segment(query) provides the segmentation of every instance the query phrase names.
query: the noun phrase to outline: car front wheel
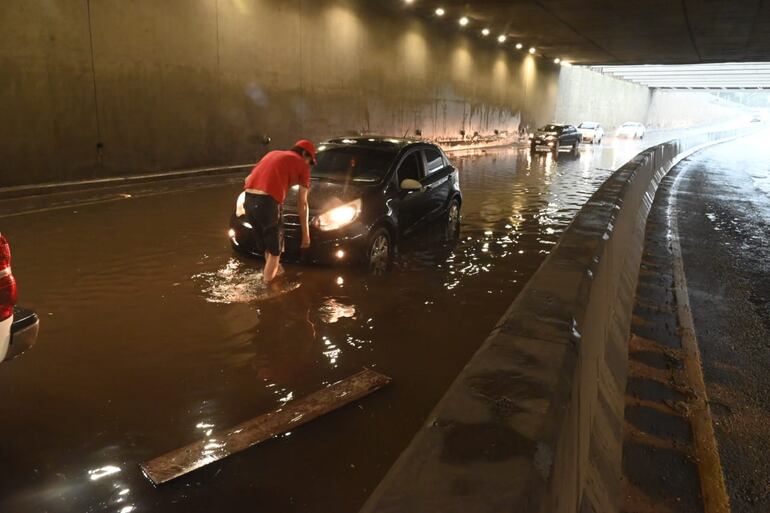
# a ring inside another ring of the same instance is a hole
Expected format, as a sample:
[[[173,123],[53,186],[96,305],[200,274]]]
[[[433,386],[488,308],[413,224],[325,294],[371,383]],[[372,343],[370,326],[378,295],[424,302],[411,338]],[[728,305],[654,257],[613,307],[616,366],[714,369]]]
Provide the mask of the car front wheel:
[[[374,230],[370,236],[367,246],[366,257],[366,264],[369,271],[375,275],[381,275],[388,271],[391,265],[394,253],[391,238],[387,229],[381,227]]]

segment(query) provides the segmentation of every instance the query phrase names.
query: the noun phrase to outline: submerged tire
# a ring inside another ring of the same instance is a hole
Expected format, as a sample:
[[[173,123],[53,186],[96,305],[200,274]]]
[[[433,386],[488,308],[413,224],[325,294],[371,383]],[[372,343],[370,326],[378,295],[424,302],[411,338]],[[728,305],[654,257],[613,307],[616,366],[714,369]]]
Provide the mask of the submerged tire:
[[[376,229],[370,234],[366,250],[365,263],[369,272],[374,275],[380,275],[384,274],[390,269],[394,255],[394,250],[390,234],[386,228],[381,227]]]
[[[451,241],[456,239],[459,237],[460,227],[460,205],[458,200],[455,197],[451,202],[449,208],[447,209],[446,222],[446,239]]]

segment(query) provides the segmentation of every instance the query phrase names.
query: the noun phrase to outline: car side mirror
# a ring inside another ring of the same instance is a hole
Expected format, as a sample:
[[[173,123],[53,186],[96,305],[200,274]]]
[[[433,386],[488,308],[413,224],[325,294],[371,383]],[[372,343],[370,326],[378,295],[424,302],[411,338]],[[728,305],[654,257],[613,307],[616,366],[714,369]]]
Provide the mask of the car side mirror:
[[[414,190],[422,190],[422,185],[419,181],[412,179],[408,178],[401,181],[400,185],[400,189],[403,190],[413,191]]]

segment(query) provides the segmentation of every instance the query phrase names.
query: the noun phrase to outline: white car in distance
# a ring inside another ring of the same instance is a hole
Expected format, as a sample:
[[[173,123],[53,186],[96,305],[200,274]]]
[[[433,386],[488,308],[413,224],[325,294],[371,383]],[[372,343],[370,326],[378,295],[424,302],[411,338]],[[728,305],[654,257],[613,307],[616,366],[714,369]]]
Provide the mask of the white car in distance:
[[[581,141],[585,143],[597,144],[601,144],[604,133],[602,126],[597,122],[585,121],[576,126],[581,135]]]
[[[646,131],[646,129],[644,125],[638,122],[628,122],[621,124],[616,131],[616,137],[620,138],[624,138],[643,139]]]

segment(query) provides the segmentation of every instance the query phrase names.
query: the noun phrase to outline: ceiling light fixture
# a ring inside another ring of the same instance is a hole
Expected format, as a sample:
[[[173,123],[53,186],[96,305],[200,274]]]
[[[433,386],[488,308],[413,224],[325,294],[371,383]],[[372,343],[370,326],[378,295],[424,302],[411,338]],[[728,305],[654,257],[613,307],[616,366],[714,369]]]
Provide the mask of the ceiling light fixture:
[[[445,10],[442,8],[440,7],[435,10],[435,14],[438,16],[442,16],[445,14]]]
[[[529,49],[529,53],[532,54],[534,54],[536,50],[534,47],[530,47]]]
[[[501,34],[497,39],[499,43],[503,43],[505,42],[507,38],[506,36]]]
[[[516,49],[520,49],[519,50],[523,48],[523,44],[521,43],[517,43],[516,45]]]
[[[559,64],[561,61],[561,59],[559,58],[555,58],[554,61],[555,64]]]
[[[464,26],[468,25],[469,21],[469,20],[467,17],[463,16],[463,17],[459,19],[458,23],[462,26]]]

